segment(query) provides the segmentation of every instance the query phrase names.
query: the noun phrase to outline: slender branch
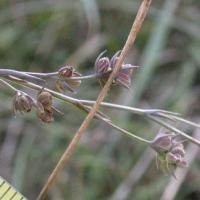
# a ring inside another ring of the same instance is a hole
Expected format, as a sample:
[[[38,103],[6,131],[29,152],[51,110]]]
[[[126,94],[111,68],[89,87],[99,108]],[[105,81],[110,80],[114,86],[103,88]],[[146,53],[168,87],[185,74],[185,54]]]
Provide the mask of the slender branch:
[[[64,79],[71,80],[85,80],[97,78],[101,78],[101,77],[109,75],[113,70],[111,69],[104,73],[100,73],[98,74],[96,73],[82,76],[68,77],[67,79],[67,77]],[[23,72],[25,73],[35,77],[36,75],[36,77],[46,79],[51,78],[55,78],[57,77],[59,73],[57,72],[46,73],[30,72]],[[127,66],[125,66],[121,65],[123,66],[119,69],[123,71],[124,70],[136,68],[140,67],[138,66],[131,65]],[[1,77],[1,73],[0,75]]]
[[[135,139],[139,141],[139,142],[143,142],[147,144],[150,144],[150,141],[140,137],[134,134],[129,132],[130,131],[125,131],[127,130],[123,129],[120,127],[114,124],[110,121],[107,121],[107,122],[104,120],[103,121],[107,123],[105,124],[108,124],[112,127],[118,130],[123,133],[124,133],[129,136],[130,136]]]
[[[159,119],[158,119],[155,117],[149,115],[149,119],[150,118],[154,121],[166,128],[181,135],[181,136],[185,138],[191,142],[199,146],[200,148],[200,141],[196,139],[191,136],[190,136],[182,131],[165,122]]]
[[[101,102],[101,106],[111,108],[115,108],[121,110],[127,111],[146,117],[151,120],[159,124],[160,124],[158,121],[150,117],[152,116],[163,117],[169,120],[174,120],[186,123],[195,127],[199,128],[199,124],[197,124],[188,120],[186,120],[182,118],[177,116],[177,115],[181,115],[178,113],[176,113],[160,109],[141,109],[127,106],[116,104],[105,102]],[[73,105],[86,112],[88,112],[88,108],[87,110],[84,106],[88,105],[92,105],[96,102],[95,101],[87,100],[81,100],[74,98],[68,96],[57,92],[53,90],[46,88],[44,88],[36,84],[29,82],[16,82],[18,81],[14,79],[14,80],[9,78],[9,80],[13,81],[21,86],[25,86],[32,89],[36,90],[41,91],[42,89],[49,92],[56,98],[60,100],[62,100]],[[101,120],[103,120],[97,116],[96,117]],[[171,129],[165,126],[167,128],[170,130],[171,130]],[[172,130],[174,131],[176,132],[176,130]]]
[[[33,72],[23,72],[25,73],[36,77],[43,78],[47,78],[54,77],[58,76],[58,72],[45,73]]]
[[[176,116],[181,114],[173,112],[172,112],[160,109],[141,109],[128,106],[117,104],[110,103],[106,102],[103,102],[102,101],[101,106],[110,108],[114,108],[127,111],[135,113],[141,115],[146,114],[150,114],[154,115],[154,114],[159,116],[160,112],[161,113],[169,115],[173,115]],[[84,104],[85,105],[92,105],[96,102],[95,101],[89,100],[80,100],[82,99],[78,100],[79,102]]]
[[[171,116],[171,118],[178,122],[181,122],[192,126],[196,128],[200,128],[200,124],[195,123],[191,121],[185,119],[178,116]],[[160,116],[169,117],[164,113],[160,113]]]
[[[28,74],[24,72],[14,70],[8,69],[0,69],[0,77],[14,77],[26,80],[35,82],[39,82],[43,85],[45,85],[46,82],[44,82],[46,81],[38,77],[36,77],[32,75]]]
[[[33,83],[27,81],[25,82],[18,81],[14,79],[10,78],[8,79],[12,81],[15,83],[21,85],[19,86],[24,86],[30,89],[41,91],[42,89],[49,92],[50,93],[56,98],[62,100],[66,102],[74,105],[77,106],[77,104],[89,105],[92,106],[97,101],[89,100],[85,100],[74,98],[47,88],[43,88],[43,87]],[[117,104],[110,103],[106,102],[101,102],[101,106],[111,108],[132,112],[132,113],[140,115],[144,115],[149,114],[158,116],[161,114],[159,113],[176,116],[181,114],[177,113],[160,109],[142,109],[128,106]]]
[[[129,52],[133,44],[140,29],[150,6],[151,0],[143,0],[143,1],[138,11],[137,15],[130,32],[126,42],[117,62],[115,67],[110,76],[104,87],[101,91],[97,99],[90,112],[85,119],[78,130],[64,153],[53,171],[39,195],[37,199],[39,200],[43,200],[45,198],[49,188],[50,188],[54,181],[57,177],[59,172],[63,169],[65,163],[69,158],[74,150],[85,130],[86,130],[94,116],[105,96],[106,96],[111,84],[112,84],[113,80],[116,76],[125,58]]]
[[[148,144],[151,142],[134,134],[116,125],[112,122],[104,117],[101,116],[97,114],[96,117],[112,127],[121,132],[124,133],[141,142],[144,142]],[[0,83],[1,82],[10,88],[15,91],[18,91],[18,89],[17,89],[10,84],[4,80],[0,79]],[[38,90],[40,87],[40,91],[42,89],[44,90],[52,93],[53,91],[54,95],[55,95],[55,93],[58,93],[51,90],[46,89],[48,88],[43,88],[39,86],[38,85]],[[76,107],[77,105],[80,108],[81,103],[80,105],[76,104]],[[85,108],[84,111],[88,112],[87,108],[86,110]],[[83,107],[81,107],[82,110],[84,106],[83,104]],[[59,97],[60,97],[60,95],[58,92]],[[33,85],[35,85],[34,83]]]
[[[17,89],[7,82],[5,80],[1,79],[0,78],[0,82],[7,86],[8,87],[12,90],[16,92],[19,91]]]

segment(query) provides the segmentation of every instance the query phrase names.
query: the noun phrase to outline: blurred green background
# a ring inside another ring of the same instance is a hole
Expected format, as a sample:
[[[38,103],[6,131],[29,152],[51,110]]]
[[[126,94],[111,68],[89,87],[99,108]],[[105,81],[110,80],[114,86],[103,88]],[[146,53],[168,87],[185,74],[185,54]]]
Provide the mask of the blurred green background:
[[[58,70],[61,65],[70,64],[83,74],[92,74],[95,59],[100,52],[107,48],[109,57],[123,47],[137,10],[141,1],[136,0],[17,0],[0,0],[0,68],[9,68],[19,70],[39,72],[50,72]],[[107,96],[106,101],[144,108],[160,108],[178,112],[196,122],[200,122],[199,114],[200,110],[200,0],[154,0],[152,5],[135,45],[126,61],[142,67],[133,73],[133,84],[130,91],[119,87],[114,87]],[[171,180],[171,176],[166,176],[156,168],[153,152],[145,146],[114,130],[99,121],[94,120],[85,134],[72,157],[49,192],[47,199],[52,200],[152,200],[158,199],[169,200],[167,194],[174,193],[173,199],[200,200],[200,154],[196,152],[195,157],[184,177]],[[35,199],[55,165],[83,120],[85,115],[76,108],[70,105],[56,100],[55,105],[65,113],[64,117],[56,116],[55,122],[48,124],[41,123],[34,114],[18,115],[15,119],[11,112],[13,93],[2,86],[0,96],[0,175],[7,179],[29,199]],[[152,139],[160,127],[152,122],[134,115],[116,110],[101,109],[106,113],[120,126],[147,139]],[[78,98],[95,100],[101,88],[96,80],[83,81],[76,95],[67,94]],[[172,191],[169,184],[178,184],[181,179],[178,191]],[[182,130],[186,130],[191,134],[196,131],[181,125]],[[31,94],[36,95],[31,91],[25,90]]]

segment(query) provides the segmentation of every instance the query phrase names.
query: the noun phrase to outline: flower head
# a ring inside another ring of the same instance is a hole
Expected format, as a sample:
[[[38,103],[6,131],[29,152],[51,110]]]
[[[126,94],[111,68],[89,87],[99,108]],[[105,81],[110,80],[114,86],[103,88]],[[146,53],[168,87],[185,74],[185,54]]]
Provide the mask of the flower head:
[[[53,101],[53,97],[52,96],[49,92],[44,91],[40,93],[39,93],[37,97],[37,101],[42,105],[44,109],[49,110],[52,108]]]
[[[100,53],[95,62],[95,70],[98,76],[99,75],[100,75],[98,79],[99,79],[101,85],[104,85],[108,79],[110,74],[114,68],[116,64],[118,59],[119,59],[119,55],[121,51],[116,52],[110,60],[108,57],[101,57],[104,55],[105,51],[101,53]],[[133,69],[133,68],[137,67],[130,64],[127,64],[123,63],[114,80],[113,81],[113,85],[119,85],[129,88],[131,84],[131,77]]]
[[[38,117],[41,121],[45,123],[49,123],[53,121],[54,121],[53,112],[52,110],[47,110],[45,108],[43,112],[42,112],[39,110],[36,111],[36,113]]]
[[[159,168],[159,165],[161,169],[165,172],[172,173],[173,175],[174,170],[178,167],[185,167],[187,166],[187,162],[185,158],[185,153],[183,144],[179,141],[176,140],[176,135],[173,133],[168,133],[163,131],[163,129],[161,129],[155,138],[151,143],[151,147],[157,152],[157,164]]]
[[[42,122],[49,123],[53,121],[54,120],[53,113],[53,100],[52,96],[49,92],[43,91],[39,93],[37,97],[37,101],[35,105],[36,105],[36,113],[38,117]]]
[[[152,139],[151,146],[156,152],[161,153],[165,153],[171,150],[173,145],[174,141],[175,134],[171,133],[172,134],[169,134],[162,129],[161,129],[153,140]]]
[[[126,88],[130,88],[131,84],[131,77],[133,70],[134,67],[137,67],[130,64],[128,64],[122,63],[122,65],[114,81],[116,82],[114,83],[124,86]],[[119,51],[114,54],[114,55],[111,59],[111,69],[115,69],[114,68],[116,65],[118,58],[119,60],[119,53],[120,55],[121,51]]]
[[[105,53],[107,51],[102,51],[104,52],[100,53],[95,62],[95,70],[97,74],[103,74],[107,73],[110,69],[110,59],[107,57],[102,57]]]
[[[75,77],[81,77],[81,74],[76,71],[72,66],[67,66],[60,68],[58,71],[58,75],[59,79],[57,80],[55,85],[57,90],[60,92],[64,92],[66,90],[70,90],[68,91],[74,92],[73,88],[71,87],[76,87],[80,85],[81,84],[81,80],[77,79],[72,79]]]
[[[17,91],[15,96],[13,100],[13,112],[15,115],[17,111],[18,111],[22,113],[26,112],[30,112],[32,108],[33,104],[33,99],[27,94],[23,92],[19,91]]]

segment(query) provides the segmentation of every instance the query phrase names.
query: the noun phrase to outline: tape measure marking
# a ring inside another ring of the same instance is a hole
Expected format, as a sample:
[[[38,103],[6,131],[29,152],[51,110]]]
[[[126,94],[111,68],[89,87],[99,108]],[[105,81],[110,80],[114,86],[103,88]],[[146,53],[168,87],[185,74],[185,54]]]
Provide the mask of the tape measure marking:
[[[28,200],[23,196],[14,188],[1,177],[0,178],[0,200]]]
[[[0,198],[0,199],[4,199],[3,198],[8,192],[11,188],[10,184],[7,189]]]
[[[12,200],[17,193],[14,189],[12,189],[12,193],[11,191],[7,196],[8,199]]]
[[[11,197],[11,193],[10,196],[10,200],[13,200],[14,196],[18,193],[15,191],[14,192]]]
[[[5,181],[1,179],[0,182],[0,188],[5,182]]]

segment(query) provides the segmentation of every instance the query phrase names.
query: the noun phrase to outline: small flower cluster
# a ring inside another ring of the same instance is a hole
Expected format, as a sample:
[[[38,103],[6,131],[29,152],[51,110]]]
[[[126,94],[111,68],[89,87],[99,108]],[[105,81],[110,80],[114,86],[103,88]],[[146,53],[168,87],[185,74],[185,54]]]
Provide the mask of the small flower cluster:
[[[81,74],[76,71],[72,66],[67,66],[60,68],[58,71],[58,80],[57,78],[55,86],[58,91],[63,93],[64,92],[67,90],[71,92],[75,92],[74,91],[73,87],[76,87],[80,85],[81,84],[81,80],[77,79],[72,79],[75,77],[81,77]]]
[[[29,112],[31,111],[34,104],[34,100],[27,94],[21,91],[17,91],[15,96],[13,100],[13,112],[15,115],[17,111],[18,111],[23,114],[25,112]]]
[[[151,143],[151,147],[157,152],[157,166],[161,168],[164,172],[173,173],[176,168],[180,167],[182,168],[187,166],[187,162],[185,158],[185,154],[184,147],[181,141],[177,141],[176,139],[176,135],[172,133],[170,134],[165,132],[161,129],[155,138]]]
[[[101,57],[104,55],[105,51],[104,51],[98,56],[95,62],[95,70],[97,75],[99,75],[99,81],[101,85],[104,85],[106,82],[108,78],[110,73],[114,68],[116,64],[118,59],[119,59],[119,55],[121,51],[116,52],[110,60],[109,57]],[[117,75],[113,81],[113,84],[116,84],[124,86],[126,88],[130,88],[131,84],[131,75],[134,67],[137,67],[130,64],[127,64],[123,63]]]
[[[49,123],[53,121],[54,119],[53,115],[54,111],[58,111],[53,107],[53,100],[52,96],[49,92],[43,91],[41,91],[38,95],[36,100],[24,92],[20,91],[17,91],[15,96],[13,100],[13,112],[15,115],[18,110],[21,113],[31,112],[32,108],[35,107],[37,116],[41,121],[45,123]]]
[[[36,111],[38,118],[43,122],[49,123],[53,121],[54,121],[53,112],[53,100],[52,95],[48,92],[43,91],[39,93],[37,97],[37,103],[38,109]]]

